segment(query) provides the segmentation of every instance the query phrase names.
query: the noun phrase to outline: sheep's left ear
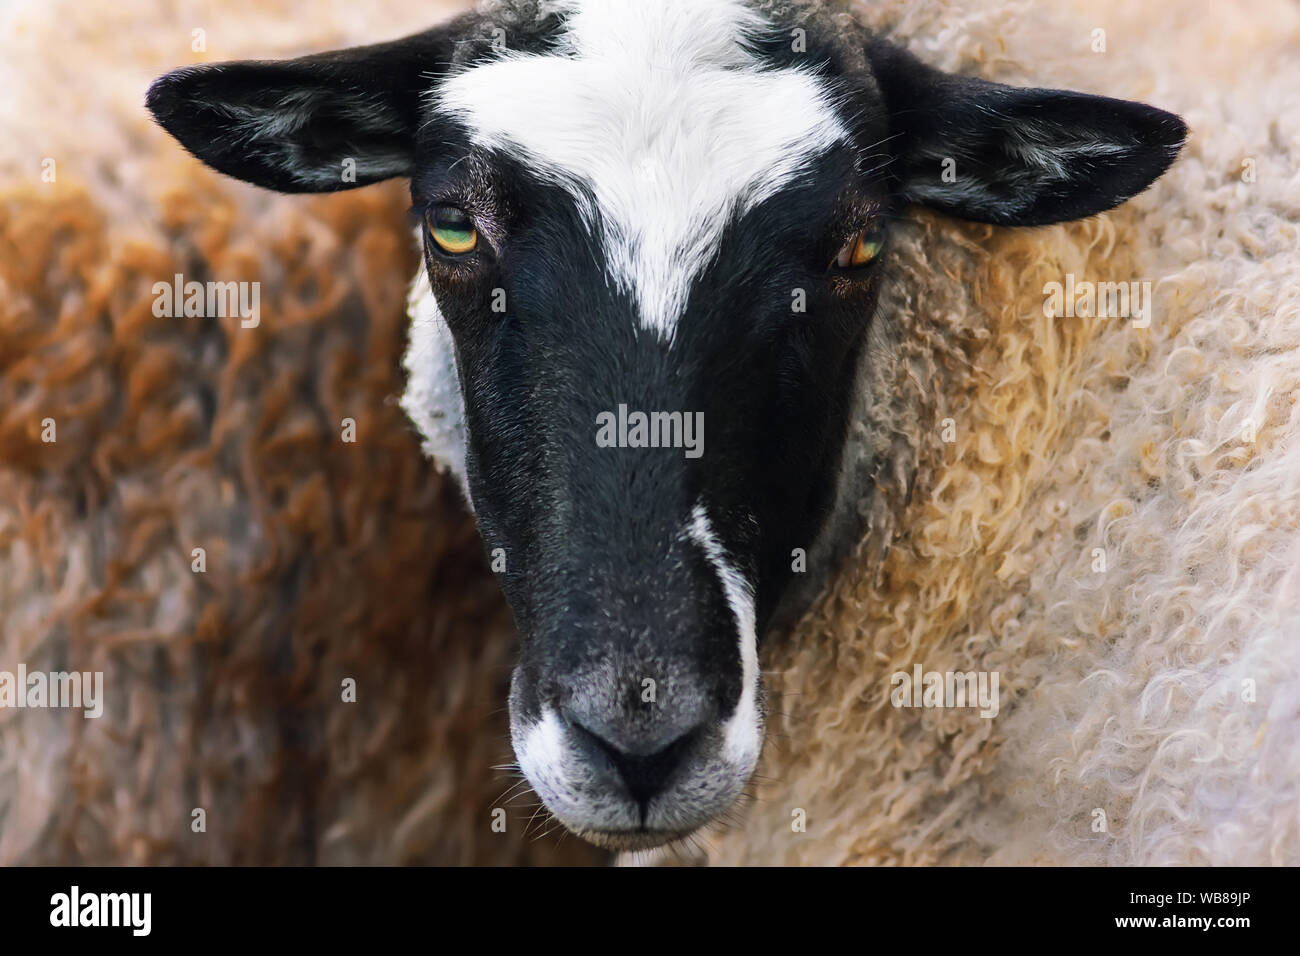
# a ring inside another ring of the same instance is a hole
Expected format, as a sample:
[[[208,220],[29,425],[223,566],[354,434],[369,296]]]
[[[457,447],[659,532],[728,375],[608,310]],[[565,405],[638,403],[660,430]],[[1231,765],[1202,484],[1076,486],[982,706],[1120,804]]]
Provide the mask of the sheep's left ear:
[[[904,198],[967,219],[1004,225],[1040,225],[1082,218],[1113,208],[1146,188],[1170,167],[1185,141],[1187,129],[1180,117],[1144,104],[1060,90],[1018,88],[934,70],[894,44],[877,40],[868,46],[868,55],[888,111],[892,137],[889,146]]]
[[[183,68],[161,77],[148,89],[147,106],[159,123],[196,157],[222,173],[265,187],[287,192],[319,192],[353,188],[411,173],[422,98],[452,60],[454,43],[470,31],[471,18],[461,17],[437,28],[391,42],[351,48],[284,61],[244,61]]]

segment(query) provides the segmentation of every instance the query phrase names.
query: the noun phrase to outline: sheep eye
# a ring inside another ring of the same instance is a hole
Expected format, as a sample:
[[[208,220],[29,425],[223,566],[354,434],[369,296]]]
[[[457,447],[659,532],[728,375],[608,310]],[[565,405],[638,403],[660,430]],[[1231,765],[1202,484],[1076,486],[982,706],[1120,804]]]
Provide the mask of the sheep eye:
[[[462,208],[442,205],[431,207],[426,214],[426,225],[430,236],[439,249],[444,253],[451,256],[462,256],[474,250],[478,243],[478,234],[472,219]]]
[[[876,226],[870,226],[861,231],[840,251],[835,260],[834,265],[842,269],[850,269],[862,267],[872,262],[879,253],[883,243],[883,233]]]

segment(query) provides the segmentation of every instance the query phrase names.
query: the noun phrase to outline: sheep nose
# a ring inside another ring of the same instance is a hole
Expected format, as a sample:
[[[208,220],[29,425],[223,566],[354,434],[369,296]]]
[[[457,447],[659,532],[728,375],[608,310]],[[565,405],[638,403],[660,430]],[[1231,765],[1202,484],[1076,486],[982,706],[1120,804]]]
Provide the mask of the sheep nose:
[[[564,712],[577,747],[591,762],[612,764],[632,798],[644,808],[652,797],[666,788],[676,768],[686,758],[703,729],[701,715],[688,711],[660,714],[650,721],[612,721],[580,708],[565,707]]]
[[[612,763],[632,799],[645,808],[651,799],[666,788],[677,766],[682,763],[699,734],[700,728],[693,726],[678,734],[665,745],[651,752],[635,752],[627,750],[623,745],[591,731],[580,723],[574,721],[571,725],[582,746],[593,756],[598,754]]]

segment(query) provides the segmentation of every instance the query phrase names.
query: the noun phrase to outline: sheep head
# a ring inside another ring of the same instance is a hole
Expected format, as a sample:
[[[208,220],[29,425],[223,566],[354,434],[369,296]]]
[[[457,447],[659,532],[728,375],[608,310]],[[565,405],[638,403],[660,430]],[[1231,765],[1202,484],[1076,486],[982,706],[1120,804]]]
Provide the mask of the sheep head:
[[[994,225],[1033,226],[1093,215],[1138,194],[1172,163],[1186,134],[1178,117],[1141,104],[1057,90],[1016,88],[943,73],[813,5],[712,0],[500,3],[408,39],[281,62],[242,62],[182,69],[157,80],[147,101],[158,121],[201,160],[227,174],[279,191],[327,191],[408,177],[427,268],[417,288],[405,406],[435,454],[461,477],[522,636],[510,697],[512,739],[521,769],[553,814],[571,830],[608,847],[639,849],[683,837],[727,811],[749,782],[763,747],[763,707],[757,649],[800,573],[822,574],[855,384],[871,361],[879,284],[888,265],[891,222],[911,203]]]

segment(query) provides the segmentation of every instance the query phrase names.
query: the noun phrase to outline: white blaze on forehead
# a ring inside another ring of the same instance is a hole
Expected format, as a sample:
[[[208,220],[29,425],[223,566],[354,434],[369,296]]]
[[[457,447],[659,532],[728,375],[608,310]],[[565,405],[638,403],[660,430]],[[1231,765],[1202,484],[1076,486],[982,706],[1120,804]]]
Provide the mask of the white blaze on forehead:
[[[799,69],[769,69],[743,44],[771,26],[739,0],[560,0],[545,7],[568,14],[567,28],[555,52],[545,55],[510,54],[447,79],[438,94],[438,103],[468,126],[475,144],[508,152],[572,192],[589,222],[603,229],[610,272],[620,287],[636,296],[642,326],[670,341],[694,277],[712,258],[727,221],[772,195],[845,134],[819,79]]]
[[[693,510],[688,531],[690,537],[701,549],[718,576],[725,596],[736,622],[742,670],[742,693],[734,712],[724,726],[724,755],[734,764],[748,768],[756,762],[761,743],[757,698],[759,674],[757,650],[756,615],[753,588],[736,567],[731,564],[721,543],[715,533],[703,504],[698,502]]]

